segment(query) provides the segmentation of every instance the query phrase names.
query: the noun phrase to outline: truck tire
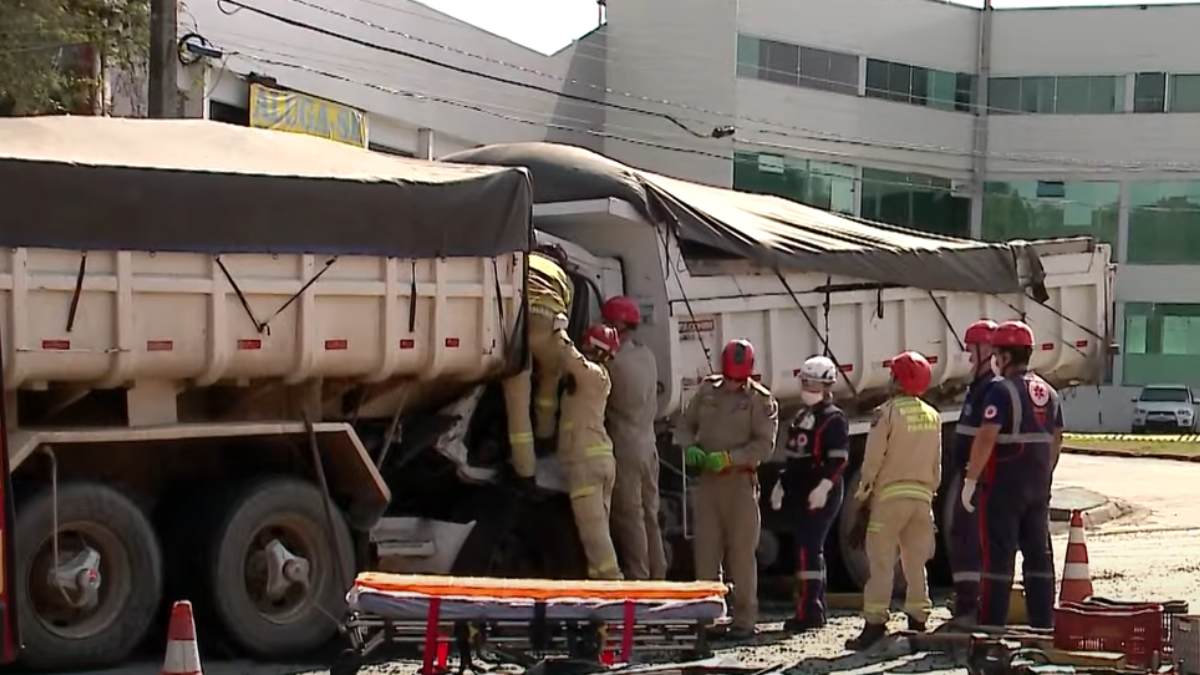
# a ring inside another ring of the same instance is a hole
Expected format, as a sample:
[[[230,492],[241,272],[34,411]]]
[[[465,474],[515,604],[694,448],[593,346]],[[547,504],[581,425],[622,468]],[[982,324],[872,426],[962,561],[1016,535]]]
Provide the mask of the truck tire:
[[[83,482],[61,485],[58,490],[58,568],[71,587],[49,583],[48,575],[54,567],[53,537],[54,507],[51,491],[45,490],[24,501],[17,509],[16,531],[17,603],[21,635],[24,645],[20,660],[29,668],[60,671],[73,668],[109,666],[124,661],[146,636],[162,598],[163,570],[160,546],[149,520],[131,500],[111,487]],[[90,593],[86,586],[98,582]]]
[[[851,546],[849,535],[855,523],[862,506],[853,496],[857,492],[861,476],[860,471],[856,469],[845,480],[845,497],[840,515],[831,532],[831,541],[827,541],[826,547],[827,569],[831,573],[837,565],[845,575],[845,580],[855,589],[863,589],[869,577],[869,563],[865,549]],[[906,587],[901,565],[897,560],[893,589],[893,596],[902,595]]]
[[[320,647],[333,635],[346,612],[345,595],[356,571],[350,534],[341,512],[334,507],[333,532],[329,532],[322,493],[310,483],[288,478],[259,481],[239,490],[228,504],[225,515],[209,534],[208,550],[207,589],[212,611],[230,639],[254,656],[267,657],[291,656]],[[341,581],[336,555],[341,559],[340,571],[348,577]],[[272,572],[277,583],[270,589]]]

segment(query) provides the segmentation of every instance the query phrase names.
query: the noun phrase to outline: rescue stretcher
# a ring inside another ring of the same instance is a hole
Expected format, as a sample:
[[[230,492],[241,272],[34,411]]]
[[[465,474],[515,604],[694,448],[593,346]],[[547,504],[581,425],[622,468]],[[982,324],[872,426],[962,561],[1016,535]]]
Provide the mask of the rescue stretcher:
[[[347,596],[349,613],[343,629],[350,643],[330,675],[354,675],[363,664],[383,659],[386,653],[398,648],[420,646],[424,675],[444,672],[451,646],[459,653],[461,673],[471,662],[473,651],[484,656],[490,651],[519,661],[552,655],[609,662],[631,662],[636,649],[693,656],[706,654],[705,630],[726,616],[726,585],[714,582],[609,581],[502,579],[367,573],[359,574]]]

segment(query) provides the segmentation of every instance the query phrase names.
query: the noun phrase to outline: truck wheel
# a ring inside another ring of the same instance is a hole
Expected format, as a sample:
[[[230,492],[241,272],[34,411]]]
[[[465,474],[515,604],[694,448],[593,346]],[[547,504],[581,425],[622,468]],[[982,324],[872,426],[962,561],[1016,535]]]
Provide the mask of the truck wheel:
[[[290,656],[319,647],[333,635],[346,610],[344,597],[355,571],[350,534],[340,511],[334,510],[334,533],[329,532],[321,493],[314,485],[294,479],[275,479],[254,483],[239,492],[227,508],[226,515],[210,534],[208,584],[213,611],[230,638],[252,654],[263,657]],[[341,570],[349,579],[338,579],[339,568],[335,556],[341,556]]]
[[[827,542],[826,548],[827,568],[840,564],[841,570],[846,576],[848,582],[856,589],[863,589],[869,577],[869,563],[865,549],[851,546],[849,536],[863,505],[852,497],[857,492],[861,475],[859,471],[854,471],[845,481],[845,498],[840,515],[831,535],[836,537],[836,546],[832,546],[833,542]],[[901,566],[898,560],[896,567],[893,589],[893,596],[902,594],[906,586]],[[836,551],[836,556],[829,555],[831,549]]]
[[[16,527],[17,604],[23,648],[21,659],[29,668],[55,670],[112,665],[124,660],[146,635],[162,597],[163,572],[160,547],[149,521],[132,501],[112,488],[93,483],[74,483],[58,487],[58,561],[54,552],[54,505],[50,490],[39,493],[18,507]]]

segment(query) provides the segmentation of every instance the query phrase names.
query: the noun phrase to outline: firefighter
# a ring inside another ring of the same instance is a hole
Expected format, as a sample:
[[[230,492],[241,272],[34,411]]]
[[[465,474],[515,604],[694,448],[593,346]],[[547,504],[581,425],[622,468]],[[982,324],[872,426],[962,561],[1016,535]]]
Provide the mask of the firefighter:
[[[784,450],[785,466],[772,492],[771,505],[774,510],[783,507],[793,520],[797,554],[794,616],[785,622],[785,630],[795,633],[822,628],[826,622],[824,545],[843,500],[844,493],[843,474],[849,458],[849,439],[847,419],[843,411],[833,403],[832,392],[838,370],[832,360],[823,356],[815,356],[805,361],[800,370],[802,408],[795,417],[787,430]]]
[[[771,391],[752,379],[755,353],[750,342],[739,339],[726,343],[721,356],[721,374],[706,378],[687,406],[678,431],[688,468],[702,470],[694,496],[695,532],[695,565],[698,579],[718,580],[724,567],[725,577],[734,584],[731,639],[744,639],[755,635],[758,609],[756,551],[760,533],[759,491],[757,466],[772,455],[778,424],[778,405]]]
[[[986,390],[981,424],[973,443],[960,501],[965,511],[977,512],[982,542],[979,623],[991,626],[1006,625],[1017,550],[1022,551],[1025,598],[1031,626],[1042,628],[1052,628],[1055,575],[1049,533],[1049,504],[1052,475],[1061,448],[1063,423],[1059,395],[1046,381],[1028,370],[1035,342],[1033,331],[1024,322],[1008,321],[999,325],[992,338],[994,370],[1000,375]]]
[[[609,366],[612,389],[607,403],[606,426],[614,445],[617,473],[612,505],[612,534],[625,578],[634,580],[665,579],[666,559],[659,521],[659,463],[654,424],[657,411],[657,365],[653,352],[635,336],[641,321],[640,309],[632,298],[621,296],[608,299],[601,308],[605,323],[617,329],[622,345]]]
[[[963,341],[968,353],[975,377],[967,390],[959,422],[956,427],[953,453],[950,458],[950,468],[956,479],[953,484],[958,486],[958,493],[951,496],[955,510],[951,528],[950,559],[955,598],[952,621],[958,624],[971,625],[976,621],[980,575],[980,542],[977,518],[963,509],[959,499],[972,444],[982,420],[983,400],[987,387],[995,377],[992,368],[992,338],[998,326],[994,321],[982,319],[971,324],[966,330]]]
[[[611,501],[616,475],[613,447],[604,425],[606,403],[610,390],[610,380],[604,364],[608,363],[620,347],[618,332],[610,326],[597,325],[587,328],[582,339],[582,351],[576,350],[565,334],[560,334],[561,348],[567,355],[562,364],[566,386],[562,401],[563,422],[558,438],[558,457],[564,471],[576,525],[588,564],[588,577],[592,579],[617,580],[622,578],[609,528]]]
[[[847,642],[847,649],[866,650],[885,636],[898,554],[907,586],[905,609],[910,630],[924,632],[931,607],[924,567],[935,551],[933,497],[941,478],[941,420],[937,410],[919,398],[931,384],[932,367],[925,357],[915,352],[904,352],[891,359],[893,397],[877,410],[868,434],[860,482],[855,497],[860,502],[871,500],[866,538],[866,548],[871,574],[864,590],[863,611],[866,624],[860,636]]]
[[[567,313],[572,301],[573,285],[566,271],[566,255],[559,246],[543,246],[528,255],[527,303],[528,307],[528,339],[531,361],[522,372],[504,380],[502,384],[505,401],[512,466],[518,480],[530,485],[534,484],[536,467],[535,438],[546,444],[554,435],[560,378],[563,361],[569,353],[570,339],[564,340],[568,324]],[[538,370],[538,384],[535,402],[536,416],[531,421],[532,370],[535,365]]]

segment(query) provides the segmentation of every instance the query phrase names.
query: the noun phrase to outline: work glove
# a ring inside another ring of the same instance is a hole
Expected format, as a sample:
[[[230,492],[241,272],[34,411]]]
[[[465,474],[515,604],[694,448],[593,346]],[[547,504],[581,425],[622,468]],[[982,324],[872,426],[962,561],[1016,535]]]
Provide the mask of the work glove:
[[[731,455],[727,452],[710,452],[705,456],[703,467],[705,471],[712,473],[718,473],[731,466],[732,462]]]
[[[782,480],[778,480],[770,493],[770,506],[773,511],[777,511],[781,509],[785,493]]]
[[[977,481],[973,479],[965,478],[961,492],[961,503],[964,509],[968,513],[975,513],[975,507],[973,504],[973,499],[977,486]]]
[[[685,466],[692,468],[699,468],[703,466],[706,460],[707,454],[702,448],[697,445],[692,445],[685,449]]]
[[[829,495],[833,487],[832,481],[828,479],[823,479],[810,493],[808,497],[808,505],[810,510],[818,510],[822,508],[827,504]]]
[[[854,523],[848,535],[848,542],[852,548],[860,550],[864,548],[872,510],[869,502],[860,509],[855,517]]]
[[[865,483],[861,483],[858,488],[855,494],[855,500],[861,502],[865,502],[868,498],[873,487],[872,485]]]

